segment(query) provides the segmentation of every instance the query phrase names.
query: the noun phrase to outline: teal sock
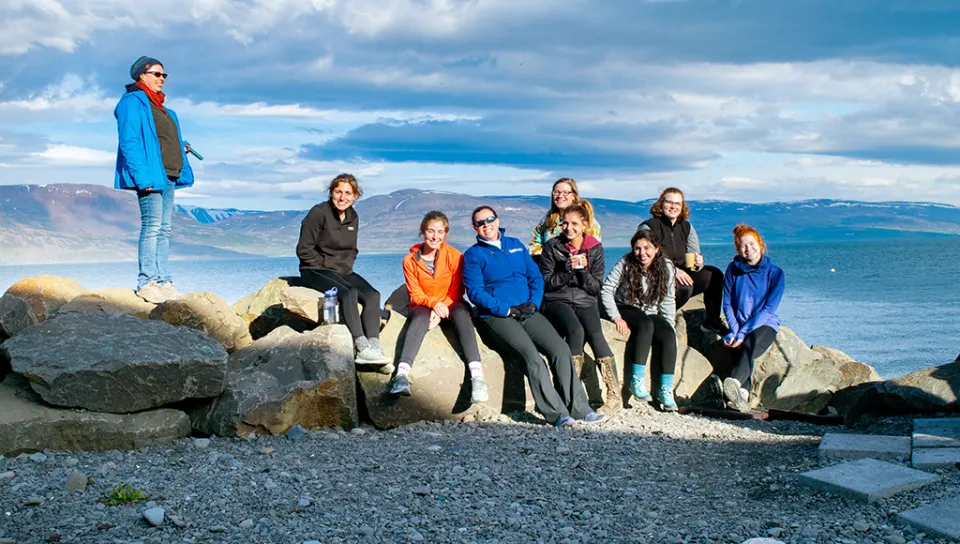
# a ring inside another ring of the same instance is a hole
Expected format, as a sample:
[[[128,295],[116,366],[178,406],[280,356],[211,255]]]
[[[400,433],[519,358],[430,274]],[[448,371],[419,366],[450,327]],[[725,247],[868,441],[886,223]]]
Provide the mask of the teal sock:
[[[674,382],[674,374],[661,374],[660,380],[661,388],[667,388],[672,391]]]
[[[645,379],[645,364],[632,364],[632,372],[633,380],[637,380],[642,381]]]

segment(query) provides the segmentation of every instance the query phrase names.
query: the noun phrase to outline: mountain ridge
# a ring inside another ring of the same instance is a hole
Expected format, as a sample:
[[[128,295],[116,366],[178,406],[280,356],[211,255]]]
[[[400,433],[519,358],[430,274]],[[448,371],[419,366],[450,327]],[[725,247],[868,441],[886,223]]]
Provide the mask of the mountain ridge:
[[[71,262],[135,260],[140,218],[134,194],[94,184],[0,185],[0,264],[19,264]],[[810,199],[784,202],[748,203],[719,200],[690,201],[692,220],[703,243],[728,243],[732,228],[741,221],[754,225],[770,242],[960,236],[960,208],[948,204],[923,202],[866,202],[851,200]],[[449,191],[409,188],[365,198],[355,204],[361,219],[360,250],[370,252],[405,252],[416,240],[422,214],[433,209],[443,210],[451,220],[450,244],[464,249],[473,243],[474,233],[469,224],[469,215],[478,204],[493,205],[509,235],[527,241],[550,205],[548,196],[470,195]],[[177,205],[173,227],[172,257],[184,259],[208,259],[292,256],[302,219],[308,210],[268,211]],[[649,208],[655,199],[632,201],[598,198],[591,200],[602,228],[605,246],[626,246],[638,223],[649,217]]]

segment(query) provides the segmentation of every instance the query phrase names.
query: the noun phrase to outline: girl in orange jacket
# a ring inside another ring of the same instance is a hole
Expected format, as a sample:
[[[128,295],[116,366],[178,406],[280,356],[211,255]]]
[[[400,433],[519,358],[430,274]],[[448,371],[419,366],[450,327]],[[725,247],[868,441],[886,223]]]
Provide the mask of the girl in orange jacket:
[[[449,231],[449,221],[441,211],[430,211],[424,217],[420,226],[420,235],[425,241],[410,248],[410,252],[403,260],[404,277],[410,298],[409,321],[396,373],[390,384],[390,394],[410,396],[409,372],[427,331],[444,319],[452,321],[467,360],[471,376],[472,402],[476,403],[488,400],[487,388],[483,377],[478,346],[469,308],[463,299],[464,289],[462,280],[463,254],[443,241]]]

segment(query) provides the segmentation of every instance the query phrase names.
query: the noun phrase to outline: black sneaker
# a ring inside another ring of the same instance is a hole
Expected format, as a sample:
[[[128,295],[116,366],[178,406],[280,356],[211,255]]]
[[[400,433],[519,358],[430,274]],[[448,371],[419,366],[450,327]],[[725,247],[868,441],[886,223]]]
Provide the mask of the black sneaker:
[[[406,396],[408,397],[412,395],[408,379],[406,375],[397,375],[391,380],[389,393],[393,395]]]
[[[701,331],[707,333],[712,333],[722,337],[727,334],[729,330],[726,326],[721,323],[713,323],[708,321],[700,325]]]

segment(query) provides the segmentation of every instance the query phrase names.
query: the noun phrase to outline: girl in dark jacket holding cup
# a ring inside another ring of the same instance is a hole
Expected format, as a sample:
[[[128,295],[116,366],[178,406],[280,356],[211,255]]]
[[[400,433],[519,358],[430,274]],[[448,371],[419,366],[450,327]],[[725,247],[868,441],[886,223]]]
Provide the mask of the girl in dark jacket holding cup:
[[[544,279],[544,291],[542,312],[567,341],[578,376],[582,373],[585,342],[589,344],[603,376],[607,396],[603,409],[608,414],[616,413],[622,405],[620,394],[620,385],[613,353],[603,334],[598,305],[598,297],[601,291],[604,275],[604,251],[601,243],[587,233],[592,222],[593,214],[591,205],[584,199],[563,211],[560,235],[550,239],[543,245],[539,266]]]

